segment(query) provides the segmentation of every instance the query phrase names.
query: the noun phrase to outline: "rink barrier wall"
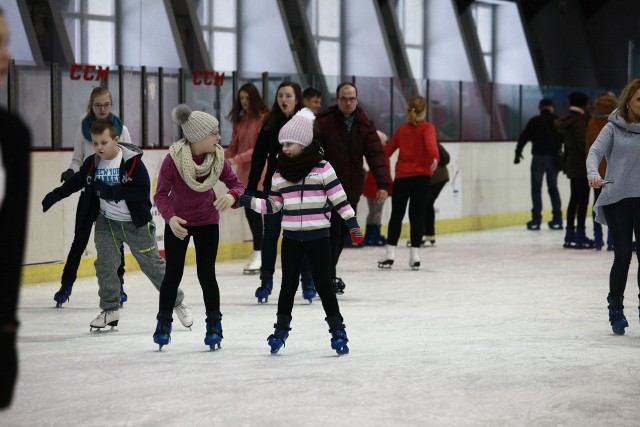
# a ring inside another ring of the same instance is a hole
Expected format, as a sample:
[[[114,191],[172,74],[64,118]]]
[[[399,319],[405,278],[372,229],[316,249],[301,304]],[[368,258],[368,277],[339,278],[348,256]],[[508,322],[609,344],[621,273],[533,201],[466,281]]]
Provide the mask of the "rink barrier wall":
[[[515,142],[444,143],[452,158],[448,167],[451,180],[444,188],[436,203],[436,235],[496,228],[524,224],[530,219],[530,184],[529,172],[530,156],[526,151],[524,161],[519,165],[512,165]],[[30,195],[29,228],[22,280],[23,284],[59,281],[67,254],[72,242],[78,193],[53,206],[47,213],[42,213],[41,201],[47,193],[60,184],[60,173],[68,168],[72,153],[68,151],[32,152],[32,185]],[[221,214],[220,239],[218,258],[220,262],[241,259],[248,259],[252,251],[251,234],[243,213],[237,210],[230,210]],[[151,178],[153,195],[161,162],[167,154],[167,150],[146,149],[143,158]],[[96,256],[94,244],[91,238],[78,271],[78,278],[96,275],[93,265]],[[158,248],[163,251],[165,223],[154,207],[152,212],[156,225]],[[366,199],[361,198],[358,208],[358,221],[364,232],[368,210]],[[568,202],[569,182],[562,174],[558,179],[563,205]],[[384,236],[392,205],[388,200],[384,206],[382,219]],[[126,271],[134,271],[139,269],[133,257],[126,249]],[[405,240],[409,236],[408,213],[404,220],[401,238]],[[190,247],[187,254],[187,264],[195,263],[194,249]],[[227,188],[219,182],[215,188],[216,194],[224,194]],[[543,206],[550,207],[548,196],[543,187]],[[551,219],[551,212],[545,209],[543,218],[545,222]],[[391,159],[393,171],[396,153]]]

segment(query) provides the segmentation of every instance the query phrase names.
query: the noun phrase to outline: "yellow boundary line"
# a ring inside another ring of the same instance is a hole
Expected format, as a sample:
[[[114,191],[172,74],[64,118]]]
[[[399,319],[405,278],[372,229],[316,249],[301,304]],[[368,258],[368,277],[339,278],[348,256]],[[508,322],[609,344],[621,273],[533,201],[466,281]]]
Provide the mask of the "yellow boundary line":
[[[530,218],[530,212],[519,212],[515,213],[498,214],[438,220],[436,222],[437,235],[461,232],[477,231],[525,224]],[[60,280],[65,262],[23,266],[22,271],[22,284],[34,284],[44,282],[54,282]],[[220,244],[218,251],[217,261],[221,262],[248,258],[252,251],[252,242],[229,242]],[[78,271],[78,277],[86,277],[95,276],[94,262],[96,257],[87,257],[82,259]],[[139,271],[139,267],[132,254],[127,253],[125,262],[127,271]],[[195,248],[188,248],[185,264],[190,265],[195,264]],[[401,238],[409,238],[409,224],[403,224]],[[544,221],[550,220],[551,215],[550,211],[544,211],[543,216],[549,218]],[[386,226],[383,226],[383,234],[386,235]]]

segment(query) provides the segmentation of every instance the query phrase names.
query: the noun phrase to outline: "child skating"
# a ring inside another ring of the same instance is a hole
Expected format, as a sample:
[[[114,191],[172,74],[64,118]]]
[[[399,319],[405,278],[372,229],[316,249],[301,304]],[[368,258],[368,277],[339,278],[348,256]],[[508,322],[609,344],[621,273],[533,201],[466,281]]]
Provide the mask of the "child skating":
[[[349,353],[348,341],[337,299],[331,285],[331,257],[329,231],[331,210],[335,209],[346,222],[354,243],[361,243],[363,239],[354,211],[348,202],[346,195],[331,165],[324,160],[320,146],[313,138],[313,122],[316,116],[305,107],[281,128],[278,138],[282,146],[282,154],[278,156],[278,170],[274,173],[269,197],[264,199],[243,195],[238,200],[239,206],[249,206],[258,213],[273,214],[283,210],[282,222],[283,236],[281,249],[282,283],[278,301],[277,319],[274,333],[267,338],[272,353],[276,353],[284,346],[289,333],[294,299],[298,286],[298,278],[303,257],[308,256],[317,291],[320,296],[331,335],[331,347],[340,355]]]

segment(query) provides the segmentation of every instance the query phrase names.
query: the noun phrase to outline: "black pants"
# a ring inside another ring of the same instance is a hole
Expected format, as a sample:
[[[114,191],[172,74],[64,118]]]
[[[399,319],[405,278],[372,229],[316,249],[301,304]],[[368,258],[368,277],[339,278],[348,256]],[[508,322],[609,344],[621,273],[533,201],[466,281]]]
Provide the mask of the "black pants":
[[[435,210],[434,205],[437,198],[444,187],[448,181],[444,181],[436,184],[429,185],[426,196],[425,207],[425,216],[424,229],[423,234],[427,236],[435,236]]]
[[[260,251],[262,247],[263,235],[263,225],[262,214],[258,213],[254,211],[249,207],[245,207],[245,215],[249,225],[252,234],[253,244],[253,251]]]
[[[166,264],[165,276],[160,289],[160,295],[159,310],[171,312],[176,301],[177,293],[183,274],[186,254],[190,238],[193,236],[196,254],[197,275],[203,294],[204,303],[207,313],[220,311],[220,297],[218,284],[216,279],[215,266],[219,241],[219,225],[215,224],[201,226],[185,227],[188,231],[188,236],[183,240],[177,239],[168,224],[165,227],[164,237]]]
[[[589,187],[587,178],[570,178],[570,198],[567,210],[567,227],[573,227],[577,218],[577,229],[585,229],[585,224],[587,207],[589,200],[590,187]]]
[[[330,225],[330,258],[331,262],[330,271],[331,278],[335,278],[337,274],[337,265],[344,247],[345,236],[349,235],[349,230],[346,223],[336,211],[332,210],[331,212]],[[355,212],[355,207],[352,207]]]
[[[407,203],[409,203],[409,213],[411,244],[412,247],[419,248],[422,240],[425,210],[426,196],[429,187],[430,177],[425,175],[396,179],[393,184],[392,205],[392,210],[388,228],[388,244],[396,247],[401,233],[402,223],[407,207]]]
[[[609,230],[613,237],[614,245],[614,259],[610,274],[610,296],[623,296],[625,289],[630,265],[633,253],[632,248],[633,237],[635,234],[636,241],[640,241],[640,198],[626,198],[616,203],[603,206],[603,210]],[[640,249],[636,245],[636,255],[640,261]],[[638,284],[640,288],[640,267],[639,265],[638,276]]]
[[[83,201],[79,201],[76,213],[76,227],[74,233],[74,237],[63,271],[61,280],[61,284],[69,286],[73,286],[77,278],[77,272],[83,254],[89,241],[91,232],[93,227],[93,223],[83,225],[86,221],[80,217],[80,212],[79,207]],[[118,269],[118,275],[122,284],[125,271],[124,248],[121,244],[120,250],[121,256],[121,263]],[[80,198],[87,197],[84,191],[80,194]]]
[[[295,295],[298,287],[300,271],[304,256],[308,257],[316,289],[321,299],[324,310],[327,317],[340,314],[337,298],[332,288],[330,271],[331,255],[330,238],[325,238],[308,241],[298,241],[283,236],[281,250],[282,282],[278,302],[278,318],[286,318],[291,316]]]

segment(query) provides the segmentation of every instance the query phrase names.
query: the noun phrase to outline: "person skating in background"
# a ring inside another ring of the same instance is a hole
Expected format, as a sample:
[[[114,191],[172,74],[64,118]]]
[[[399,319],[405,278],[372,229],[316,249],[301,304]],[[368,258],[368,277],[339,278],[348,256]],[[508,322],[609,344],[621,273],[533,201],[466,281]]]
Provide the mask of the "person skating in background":
[[[172,328],[172,310],[183,275],[186,254],[191,236],[195,244],[197,276],[203,293],[206,315],[206,332],[204,342],[212,350],[219,346],[223,337],[221,321],[220,296],[215,267],[219,241],[219,214],[235,203],[238,196],[245,188],[225,159],[224,151],[219,144],[221,138],[217,119],[206,112],[194,111],[186,104],[181,104],[172,110],[172,117],[182,128],[184,138],[170,146],[169,151],[163,162],[159,173],[155,197],[156,205],[165,222],[164,240],[166,263],[166,270],[160,290],[159,307],[156,330],[153,337],[155,343],[162,347],[170,342],[170,335]],[[212,188],[220,180],[230,189],[228,193],[218,198]]]
[[[420,266],[419,249],[421,245],[425,221],[424,217],[426,209],[425,204],[431,176],[436,169],[440,159],[437,144],[436,132],[433,124],[426,122],[427,106],[425,98],[415,95],[409,102],[407,108],[407,121],[399,127],[384,147],[385,153],[389,158],[397,149],[399,153],[395,169],[395,178],[393,183],[392,210],[388,228],[388,238],[384,257],[378,261],[378,268],[390,268],[394,263],[396,249],[401,232],[403,219],[409,203],[410,238],[411,244],[409,262],[410,269],[418,270]]]
[[[8,408],[11,404],[18,372],[18,357],[16,343],[18,327],[17,310],[25,248],[28,214],[31,163],[30,156],[31,136],[27,127],[19,117],[0,106],[0,254],[0,271],[2,271],[2,290],[0,294],[0,409]],[[0,6],[0,86],[4,86],[7,80],[11,55],[9,44],[10,33],[6,17]]]
[[[587,125],[585,147],[587,154],[601,131],[608,122],[608,117],[615,109],[617,105],[617,100],[612,93],[606,93],[597,97],[594,103],[594,112]],[[594,242],[595,247],[598,251],[604,246],[602,227],[595,219],[595,211],[593,214]],[[603,157],[598,169],[600,176],[606,176],[607,160]],[[609,232],[607,239],[607,250],[613,250],[613,241],[611,232]],[[594,205],[597,200],[602,190],[601,188],[594,188]]]
[[[358,104],[358,93],[355,84],[348,82],[342,82],[337,86],[335,104],[318,115],[315,128],[317,139],[324,151],[325,159],[332,165],[344,189],[351,206],[356,209],[363,190],[364,180],[363,158],[365,158],[376,180],[377,189],[376,200],[382,204],[387,198],[391,183],[383,147],[377,134],[375,125]],[[348,228],[340,215],[332,211],[331,226],[331,272],[334,291],[338,294],[343,294],[346,286],[342,278],[337,276],[337,266],[344,246],[345,236],[349,235]]]
[[[607,296],[609,319],[613,332],[620,335],[624,334],[625,328],[629,326],[625,316],[623,303],[629,270],[633,255],[632,237],[640,235],[640,80],[636,79],[629,82],[622,91],[615,111],[609,115],[608,122],[599,134],[590,149],[586,161],[586,171],[588,178],[588,186],[603,189],[593,207],[596,217],[596,221],[603,225],[607,225],[613,237],[614,247],[613,263],[609,276],[609,292]],[[606,157],[608,165],[604,179],[599,172],[601,161]],[[636,257],[640,258],[640,251],[636,244]],[[637,280],[640,287],[640,269]]]
[[[299,112],[280,129],[278,139],[282,145],[282,152],[278,158],[278,168],[273,176],[271,190],[267,199],[244,195],[239,198],[239,206],[249,206],[256,211],[268,215],[276,215],[282,210],[282,221],[283,237],[281,254],[282,284],[278,301],[277,319],[274,332],[267,340],[273,354],[281,349],[289,335],[294,298],[298,285],[298,276],[304,255],[308,258],[332,337],[330,346],[339,354],[349,353],[348,341],[337,299],[331,285],[330,213],[332,209],[344,219],[355,242],[361,242],[363,237],[353,210],[349,204],[345,193],[330,163],[324,160],[320,146],[313,138],[313,113],[305,108]]]
[[[322,93],[318,90],[312,87],[309,87],[302,92],[302,102],[303,106],[308,108],[316,115],[320,113],[322,106]]]
[[[437,167],[430,179],[430,184],[427,191],[425,206],[425,223],[421,245],[424,246],[428,241],[431,245],[435,245],[436,240],[435,221],[435,209],[434,204],[440,193],[449,180],[449,173],[447,167],[450,161],[450,155],[439,141],[437,143],[440,160]]]
[[[539,230],[542,219],[542,186],[543,180],[546,174],[547,190],[552,204],[552,220],[547,224],[551,230],[563,230],[562,206],[557,184],[558,170],[555,163],[555,159],[562,147],[562,137],[554,127],[554,121],[559,118],[554,112],[554,105],[551,99],[545,98],[539,101],[538,107],[540,114],[530,119],[519,137],[515,151],[514,164],[519,164],[523,157],[522,152],[527,142],[532,141],[532,159],[530,169],[531,179],[532,219],[526,225],[528,230]]]
[[[586,236],[586,215],[590,191],[587,179],[587,173],[584,160],[586,155],[585,148],[586,130],[590,115],[588,109],[589,100],[587,95],[581,92],[572,92],[569,96],[570,107],[568,113],[555,121],[555,127],[564,138],[566,161],[566,174],[570,181],[570,198],[567,210],[567,223],[564,244],[565,248],[594,248],[594,241]]]
[[[92,197],[83,198],[79,209],[81,213],[78,217],[89,223],[96,222],[94,237],[97,255],[95,266],[98,281],[101,313],[90,324],[90,330],[117,326],[120,318],[120,282],[117,271],[121,261],[121,245],[126,242],[142,271],[159,291],[165,272],[165,260],[159,255],[155,235],[155,225],[152,219],[150,195],[150,179],[142,158],[142,151],[132,144],[120,143],[115,127],[111,122],[99,120],[94,122],[90,130],[95,154],[86,158],[78,172],[74,173],[64,184],[46,195],[42,202],[43,212],[47,212],[54,204],[82,189]],[[183,304],[184,294],[180,291],[174,302],[174,309],[183,325],[189,329],[193,322],[189,308]]]
[[[246,83],[239,88],[233,107],[228,117],[233,125],[231,144],[225,150],[225,157],[230,165],[236,165],[236,174],[245,187],[248,183],[251,166],[251,160],[258,135],[268,110],[254,83]],[[256,274],[260,272],[262,257],[261,252],[263,236],[263,223],[261,215],[249,209],[245,209],[245,213],[252,235],[253,252],[250,261],[244,268],[244,274]],[[260,183],[258,183],[258,190],[262,191]]]
[[[246,194],[267,197],[271,187],[272,177],[277,168],[278,156],[281,151],[282,147],[278,140],[280,130],[302,106],[302,98],[300,86],[294,82],[284,81],[278,87],[273,105],[265,118],[263,127],[260,131],[253,153]],[[264,230],[261,257],[260,279],[261,283],[254,293],[259,303],[267,303],[273,287],[273,278],[277,254],[277,247],[281,229],[281,214],[264,216]],[[316,295],[315,285],[306,258],[302,265],[300,278],[303,289],[303,297],[311,302]],[[258,194],[258,183],[264,174],[263,182],[264,194]]]
[[[98,120],[106,120],[113,124],[120,142],[131,143],[130,133],[118,117],[111,113],[113,102],[112,95],[107,87],[95,87],[91,92],[87,109],[87,113],[76,133],[74,140],[73,157],[68,169],[62,172],[60,182],[67,182],[74,173],[78,172],[84,161],[90,156],[95,154],[90,132],[91,126]],[[74,237],[63,270],[60,289],[55,293],[54,298],[57,308],[69,301],[77,275],[77,271],[84,251],[89,241],[93,223],[89,223],[81,217],[81,205],[86,202],[81,199],[93,196],[84,191],[80,193],[76,214]],[[120,280],[120,304],[122,305],[129,299],[124,289],[124,248],[121,247],[121,262],[118,268],[118,276]]]
[[[366,224],[364,245],[369,246],[385,246],[387,239],[381,234],[382,214],[384,203],[380,203],[376,200],[377,194],[377,188],[375,178],[370,170],[368,170],[366,176],[363,188],[363,195],[367,199],[368,212],[366,220]],[[383,146],[387,143],[388,138],[386,134],[378,130],[377,133]],[[390,171],[390,165],[388,157],[387,160],[387,167]],[[389,175],[389,181],[392,181],[390,174]]]

